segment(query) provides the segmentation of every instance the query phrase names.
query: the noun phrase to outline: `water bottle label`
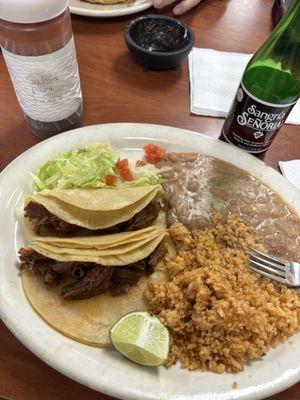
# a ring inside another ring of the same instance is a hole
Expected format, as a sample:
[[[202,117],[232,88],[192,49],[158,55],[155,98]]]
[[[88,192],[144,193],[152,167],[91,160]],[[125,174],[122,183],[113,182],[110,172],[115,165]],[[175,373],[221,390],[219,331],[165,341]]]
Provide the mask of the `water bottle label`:
[[[74,41],[73,37],[64,47],[57,51],[46,55],[38,56],[24,56],[16,55],[2,48],[3,53],[12,81],[18,100],[26,115],[37,121],[48,122],[60,121],[72,115],[80,106],[82,99],[80,84]]]
[[[285,121],[296,102],[283,105],[274,104],[263,101],[254,96],[244,87],[243,83],[241,83],[222,130],[223,137],[229,142],[252,153],[260,153],[265,151],[270,145],[281,127]]]

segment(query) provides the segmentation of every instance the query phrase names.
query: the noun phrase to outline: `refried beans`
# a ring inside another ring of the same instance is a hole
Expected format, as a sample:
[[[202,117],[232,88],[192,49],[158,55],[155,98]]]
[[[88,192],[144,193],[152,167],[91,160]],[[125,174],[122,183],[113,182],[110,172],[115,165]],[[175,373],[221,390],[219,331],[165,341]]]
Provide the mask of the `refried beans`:
[[[162,175],[165,179],[164,187],[167,206],[167,222],[170,227],[174,222],[179,222],[189,229],[209,227],[211,223],[211,218],[216,212],[224,215],[235,214],[242,218],[255,232],[256,239],[265,246],[269,253],[283,258],[300,262],[300,221],[298,216],[274,191],[246,172],[228,163],[210,156],[193,153],[169,153],[164,161],[158,164]]]

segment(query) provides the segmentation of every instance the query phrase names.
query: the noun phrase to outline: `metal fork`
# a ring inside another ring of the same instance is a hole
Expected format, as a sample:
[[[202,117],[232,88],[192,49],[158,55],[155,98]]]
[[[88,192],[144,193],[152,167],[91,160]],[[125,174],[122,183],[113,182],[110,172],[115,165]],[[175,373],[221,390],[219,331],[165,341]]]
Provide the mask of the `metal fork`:
[[[249,256],[249,268],[254,271],[255,271],[264,276],[274,280],[292,287],[296,287],[300,286],[300,264],[295,262],[288,261],[284,261],[278,258],[265,253],[260,251],[256,249],[250,248],[248,252]]]

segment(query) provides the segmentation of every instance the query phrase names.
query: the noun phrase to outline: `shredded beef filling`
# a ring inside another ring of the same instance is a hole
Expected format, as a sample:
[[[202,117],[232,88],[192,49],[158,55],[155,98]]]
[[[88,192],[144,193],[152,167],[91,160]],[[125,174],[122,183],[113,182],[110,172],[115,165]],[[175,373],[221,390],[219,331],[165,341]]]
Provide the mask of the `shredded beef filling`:
[[[161,208],[159,203],[155,201],[150,202],[146,207],[129,220],[111,227],[105,229],[91,230],[74,225],[64,221],[50,213],[45,207],[37,203],[30,201],[26,206],[24,210],[25,212],[25,217],[29,219],[33,224],[34,232],[40,235],[46,235],[53,234],[61,236],[65,236],[69,234],[87,235],[96,234],[116,233],[119,232],[130,231],[142,229],[150,226],[157,217]]]
[[[80,299],[89,298],[102,293],[108,289],[110,285],[110,279],[113,273],[113,268],[109,267],[100,266],[95,264],[91,267],[81,279],[73,283],[67,285],[63,287],[61,292],[62,296],[66,299]]]
[[[21,264],[20,269],[30,269],[33,273],[42,277],[46,286],[51,287],[58,285],[66,275],[72,276],[76,281],[62,287],[61,294],[65,299],[82,299],[89,298],[102,293],[109,289],[112,296],[116,296],[128,293],[131,287],[136,285],[142,276],[151,274],[158,263],[165,255],[165,247],[162,242],[150,256],[145,259],[126,266],[106,267],[94,263],[74,262],[60,262],[44,256],[33,250],[21,248],[19,254]]]

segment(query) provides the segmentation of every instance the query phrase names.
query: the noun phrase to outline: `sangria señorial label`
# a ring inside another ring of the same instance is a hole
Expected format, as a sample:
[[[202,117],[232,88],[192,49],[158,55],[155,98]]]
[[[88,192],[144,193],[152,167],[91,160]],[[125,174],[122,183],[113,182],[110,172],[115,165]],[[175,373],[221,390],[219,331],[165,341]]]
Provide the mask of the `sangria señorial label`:
[[[268,103],[257,98],[247,91],[242,82],[241,83],[222,130],[223,135],[227,141],[252,153],[259,153],[265,151],[270,145],[281,127],[285,121],[296,102],[284,105],[279,105]]]

